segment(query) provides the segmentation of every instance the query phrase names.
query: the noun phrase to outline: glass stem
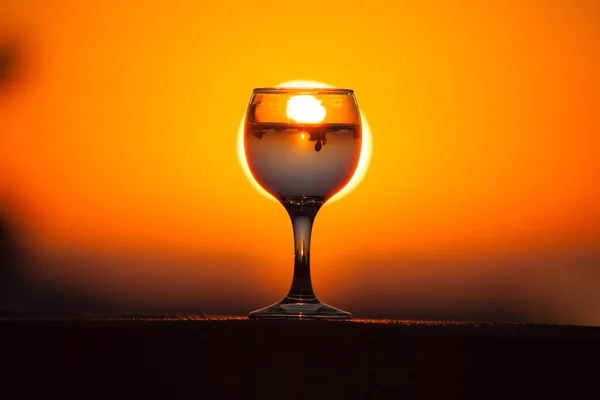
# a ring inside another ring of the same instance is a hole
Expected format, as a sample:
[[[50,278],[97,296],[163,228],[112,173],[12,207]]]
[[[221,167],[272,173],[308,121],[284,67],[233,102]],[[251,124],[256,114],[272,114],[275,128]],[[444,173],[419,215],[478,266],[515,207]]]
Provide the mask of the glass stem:
[[[308,303],[319,302],[314,293],[312,286],[310,271],[310,253],[311,233],[314,220],[323,202],[319,200],[303,198],[302,201],[282,201],[291,219],[294,232],[294,271],[292,284],[288,294],[284,301],[287,303]]]

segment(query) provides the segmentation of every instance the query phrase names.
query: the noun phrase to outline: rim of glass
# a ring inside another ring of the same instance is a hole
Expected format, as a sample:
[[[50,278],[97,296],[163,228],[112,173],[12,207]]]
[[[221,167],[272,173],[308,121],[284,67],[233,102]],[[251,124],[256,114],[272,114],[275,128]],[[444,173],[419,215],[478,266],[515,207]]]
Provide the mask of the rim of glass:
[[[253,89],[253,93],[281,94],[292,93],[303,93],[326,94],[353,94],[355,90],[344,88],[339,88],[305,87],[261,87]]]

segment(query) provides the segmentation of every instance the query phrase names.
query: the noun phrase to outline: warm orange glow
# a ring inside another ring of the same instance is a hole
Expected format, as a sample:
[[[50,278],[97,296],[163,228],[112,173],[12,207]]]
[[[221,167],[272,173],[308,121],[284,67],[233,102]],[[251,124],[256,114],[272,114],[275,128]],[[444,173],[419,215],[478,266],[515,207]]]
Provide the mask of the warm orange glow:
[[[257,193],[273,198],[255,183],[244,159],[242,117],[254,87],[275,86],[353,88],[362,113],[363,137],[359,165],[350,183],[330,200],[316,218],[311,249],[311,276],[319,298],[360,315],[369,316],[368,310],[423,306],[437,309],[462,300],[469,308],[501,301],[512,311],[556,321],[600,323],[600,292],[597,287],[600,258],[600,23],[600,1],[588,1],[397,2],[303,0],[302,7],[289,1],[185,1],[177,8],[171,2],[105,1],[98,7],[89,2],[57,0],[50,2],[0,1],[0,214],[6,208],[15,232],[24,232],[20,243],[33,267],[15,274],[69,286],[81,292],[134,300],[197,301],[199,305],[242,304],[228,296],[241,293],[257,307],[290,288],[292,233],[285,210]],[[313,144],[298,134],[298,146]],[[316,81],[279,82],[305,77]],[[145,257],[131,262],[132,253]],[[289,29],[296,20],[302,29]]]
[[[313,95],[296,95],[288,98],[286,113],[287,117],[298,123],[318,123],[323,121],[327,112],[324,106],[321,105],[321,101],[316,99]]]

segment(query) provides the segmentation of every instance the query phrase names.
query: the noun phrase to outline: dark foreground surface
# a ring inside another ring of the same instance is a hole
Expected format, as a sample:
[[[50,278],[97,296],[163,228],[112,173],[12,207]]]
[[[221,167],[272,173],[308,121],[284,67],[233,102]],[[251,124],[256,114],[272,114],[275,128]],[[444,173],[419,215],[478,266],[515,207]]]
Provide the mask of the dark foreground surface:
[[[301,398],[353,399],[358,398],[478,398],[582,398],[588,390],[595,399],[600,387],[600,328],[522,324],[466,323],[356,320],[348,322],[178,318],[60,319],[0,318],[2,378],[2,393],[14,393],[4,398],[105,398],[109,399],[130,398]]]

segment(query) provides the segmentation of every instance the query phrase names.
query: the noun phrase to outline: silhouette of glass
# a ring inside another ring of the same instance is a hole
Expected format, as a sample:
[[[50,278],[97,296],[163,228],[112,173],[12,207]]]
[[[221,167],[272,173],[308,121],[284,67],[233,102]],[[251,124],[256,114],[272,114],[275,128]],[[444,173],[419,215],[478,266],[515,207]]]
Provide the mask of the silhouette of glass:
[[[253,91],[246,114],[244,141],[245,154],[252,175],[262,187],[280,201],[290,216],[294,233],[294,271],[291,287],[286,297],[273,305],[249,313],[252,318],[282,317],[301,318],[349,319],[351,314],[323,303],[315,296],[310,275],[310,244],[313,222],[322,205],[346,185],[352,177],[358,164],[361,146],[361,122],[359,108],[353,91],[348,89],[278,88],[258,88]]]

